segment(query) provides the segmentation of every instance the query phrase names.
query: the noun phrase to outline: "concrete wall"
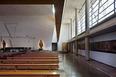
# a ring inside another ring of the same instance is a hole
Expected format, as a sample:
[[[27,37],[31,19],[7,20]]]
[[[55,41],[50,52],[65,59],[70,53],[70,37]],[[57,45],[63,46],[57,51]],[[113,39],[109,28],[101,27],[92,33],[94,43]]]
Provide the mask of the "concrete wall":
[[[95,51],[90,51],[90,58],[91,58],[95,60],[106,64],[111,66],[116,67],[116,60],[115,57],[116,59],[116,54],[109,53],[103,52],[101,52],[97,51],[99,52]],[[107,34],[101,35],[91,38],[90,37],[90,42],[94,42],[105,41],[112,40],[116,40],[116,32],[111,32],[113,33],[109,33]],[[108,28],[112,26],[116,25],[116,18],[114,18],[110,20],[105,23],[102,24],[96,27],[91,30],[90,29],[90,34],[92,34],[104,29]],[[79,54],[85,56],[85,50],[79,50]],[[82,40],[78,42],[80,43],[84,43],[84,40],[82,41]],[[84,36],[84,34],[83,34],[80,36],[78,37]]]
[[[116,54],[109,53],[99,52],[92,51],[91,54],[91,58],[95,60],[106,64],[111,66],[116,67]]]
[[[83,50],[79,49],[78,51],[78,55],[79,54],[83,56],[85,56],[85,50]]]
[[[60,38],[59,37],[58,47],[58,51],[62,51],[62,43],[64,42],[68,42],[70,36],[69,35],[70,31],[69,33],[70,26],[69,28],[70,25],[68,24],[65,24],[61,25]]]
[[[9,39],[11,39],[13,45],[13,47],[34,47],[34,49],[39,49],[39,41],[42,40],[43,42],[43,49],[46,50],[51,50],[51,46],[53,33],[55,23],[54,22],[54,21],[45,16],[0,16],[0,36],[3,40],[7,41],[9,47],[11,46],[9,42]],[[9,34],[6,28],[5,29],[5,25],[6,25],[10,33],[13,38],[12,39],[9,37]],[[46,22],[47,21],[49,22]]]
[[[51,41],[56,43],[57,41],[57,37],[56,30],[56,26],[54,25],[53,35],[52,39],[53,40]]]
[[[92,51],[91,54],[91,58],[103,63],[116,67],[116,54],[108,53],[102,52],[98,52]],[[93,43],[94,42],[103,41],[113,40],[116,40],[116,35],[115,37],[116,33],[116,32],[113,32],[111,33],[99,36],[92,38]]]
[[[83,56],[85,56],[85,50],[83,50],[79,49],[78,51],[78,55],[79,54]],[[85,43],[85,40],[82,40],[78,41],[78,44],[82,44]]]
[[[76,51],[75,42],[73,42],[73,53],[77,54],[76,53]]]
[[[95,60],[106,64],[111,66],[116,67],[116,54],[103,52],[95,51],[90,51],[90,58],[94,59]],[[116,40],[116,35],[115,37],[116,33],[116,32],[112,32],[112,33],[105,34],[103,35],[97,36],[93,38],[92,37],[90,41],[93,42],[105,41],[112,40]],[[79,50],[79,54],[85,56],[85,50]],[[82,42],[85,40],[81,41]]]

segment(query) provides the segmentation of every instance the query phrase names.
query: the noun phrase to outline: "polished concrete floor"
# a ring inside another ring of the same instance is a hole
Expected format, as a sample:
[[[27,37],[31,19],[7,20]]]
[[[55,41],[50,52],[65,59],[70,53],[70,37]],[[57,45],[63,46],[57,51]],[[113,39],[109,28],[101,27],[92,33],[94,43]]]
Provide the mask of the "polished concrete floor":
[[[86,64],[83,63],[79,61],[73,56],[72,56],[69,54],[64,53],[66,54],[61,53],[63,54],[59,54],[59,61],[60,59],[59,67],[60,77],[110,77],[106,75],[99,71],[98,71],[95,69],[91,67]]]

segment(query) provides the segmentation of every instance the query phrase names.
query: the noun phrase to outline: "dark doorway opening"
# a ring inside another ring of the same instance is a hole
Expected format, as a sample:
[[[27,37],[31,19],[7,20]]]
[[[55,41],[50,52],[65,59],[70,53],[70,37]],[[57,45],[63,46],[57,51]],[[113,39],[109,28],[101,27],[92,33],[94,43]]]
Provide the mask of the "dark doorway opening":
[[[57,43],[52,43],[52,51],[57,51]]]

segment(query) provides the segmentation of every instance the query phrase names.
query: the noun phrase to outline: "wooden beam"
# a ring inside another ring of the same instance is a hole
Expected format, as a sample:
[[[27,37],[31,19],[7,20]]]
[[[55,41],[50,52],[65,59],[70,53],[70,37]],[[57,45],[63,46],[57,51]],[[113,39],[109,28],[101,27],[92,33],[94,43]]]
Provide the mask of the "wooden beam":
[[[58,1],[56,0],[57,1],[53,0],[0,0],[0,4],[54,4],[54,3]]]
[[[57,37],[57,43],[59,41],[60,31],[61,26],[62,16],[64,4],[64,0],[59,0],[56,4],[55,2],[55,7],[56,11],[55,9],[56,13],[55,11],[56,24]]]

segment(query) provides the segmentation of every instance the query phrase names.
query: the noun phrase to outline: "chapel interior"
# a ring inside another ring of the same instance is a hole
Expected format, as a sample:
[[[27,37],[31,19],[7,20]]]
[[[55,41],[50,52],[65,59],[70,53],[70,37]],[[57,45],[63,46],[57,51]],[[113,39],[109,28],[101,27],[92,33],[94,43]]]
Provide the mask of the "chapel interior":
[[[116,77],[116,21],[116,0],[0,0],[0,77]]]

